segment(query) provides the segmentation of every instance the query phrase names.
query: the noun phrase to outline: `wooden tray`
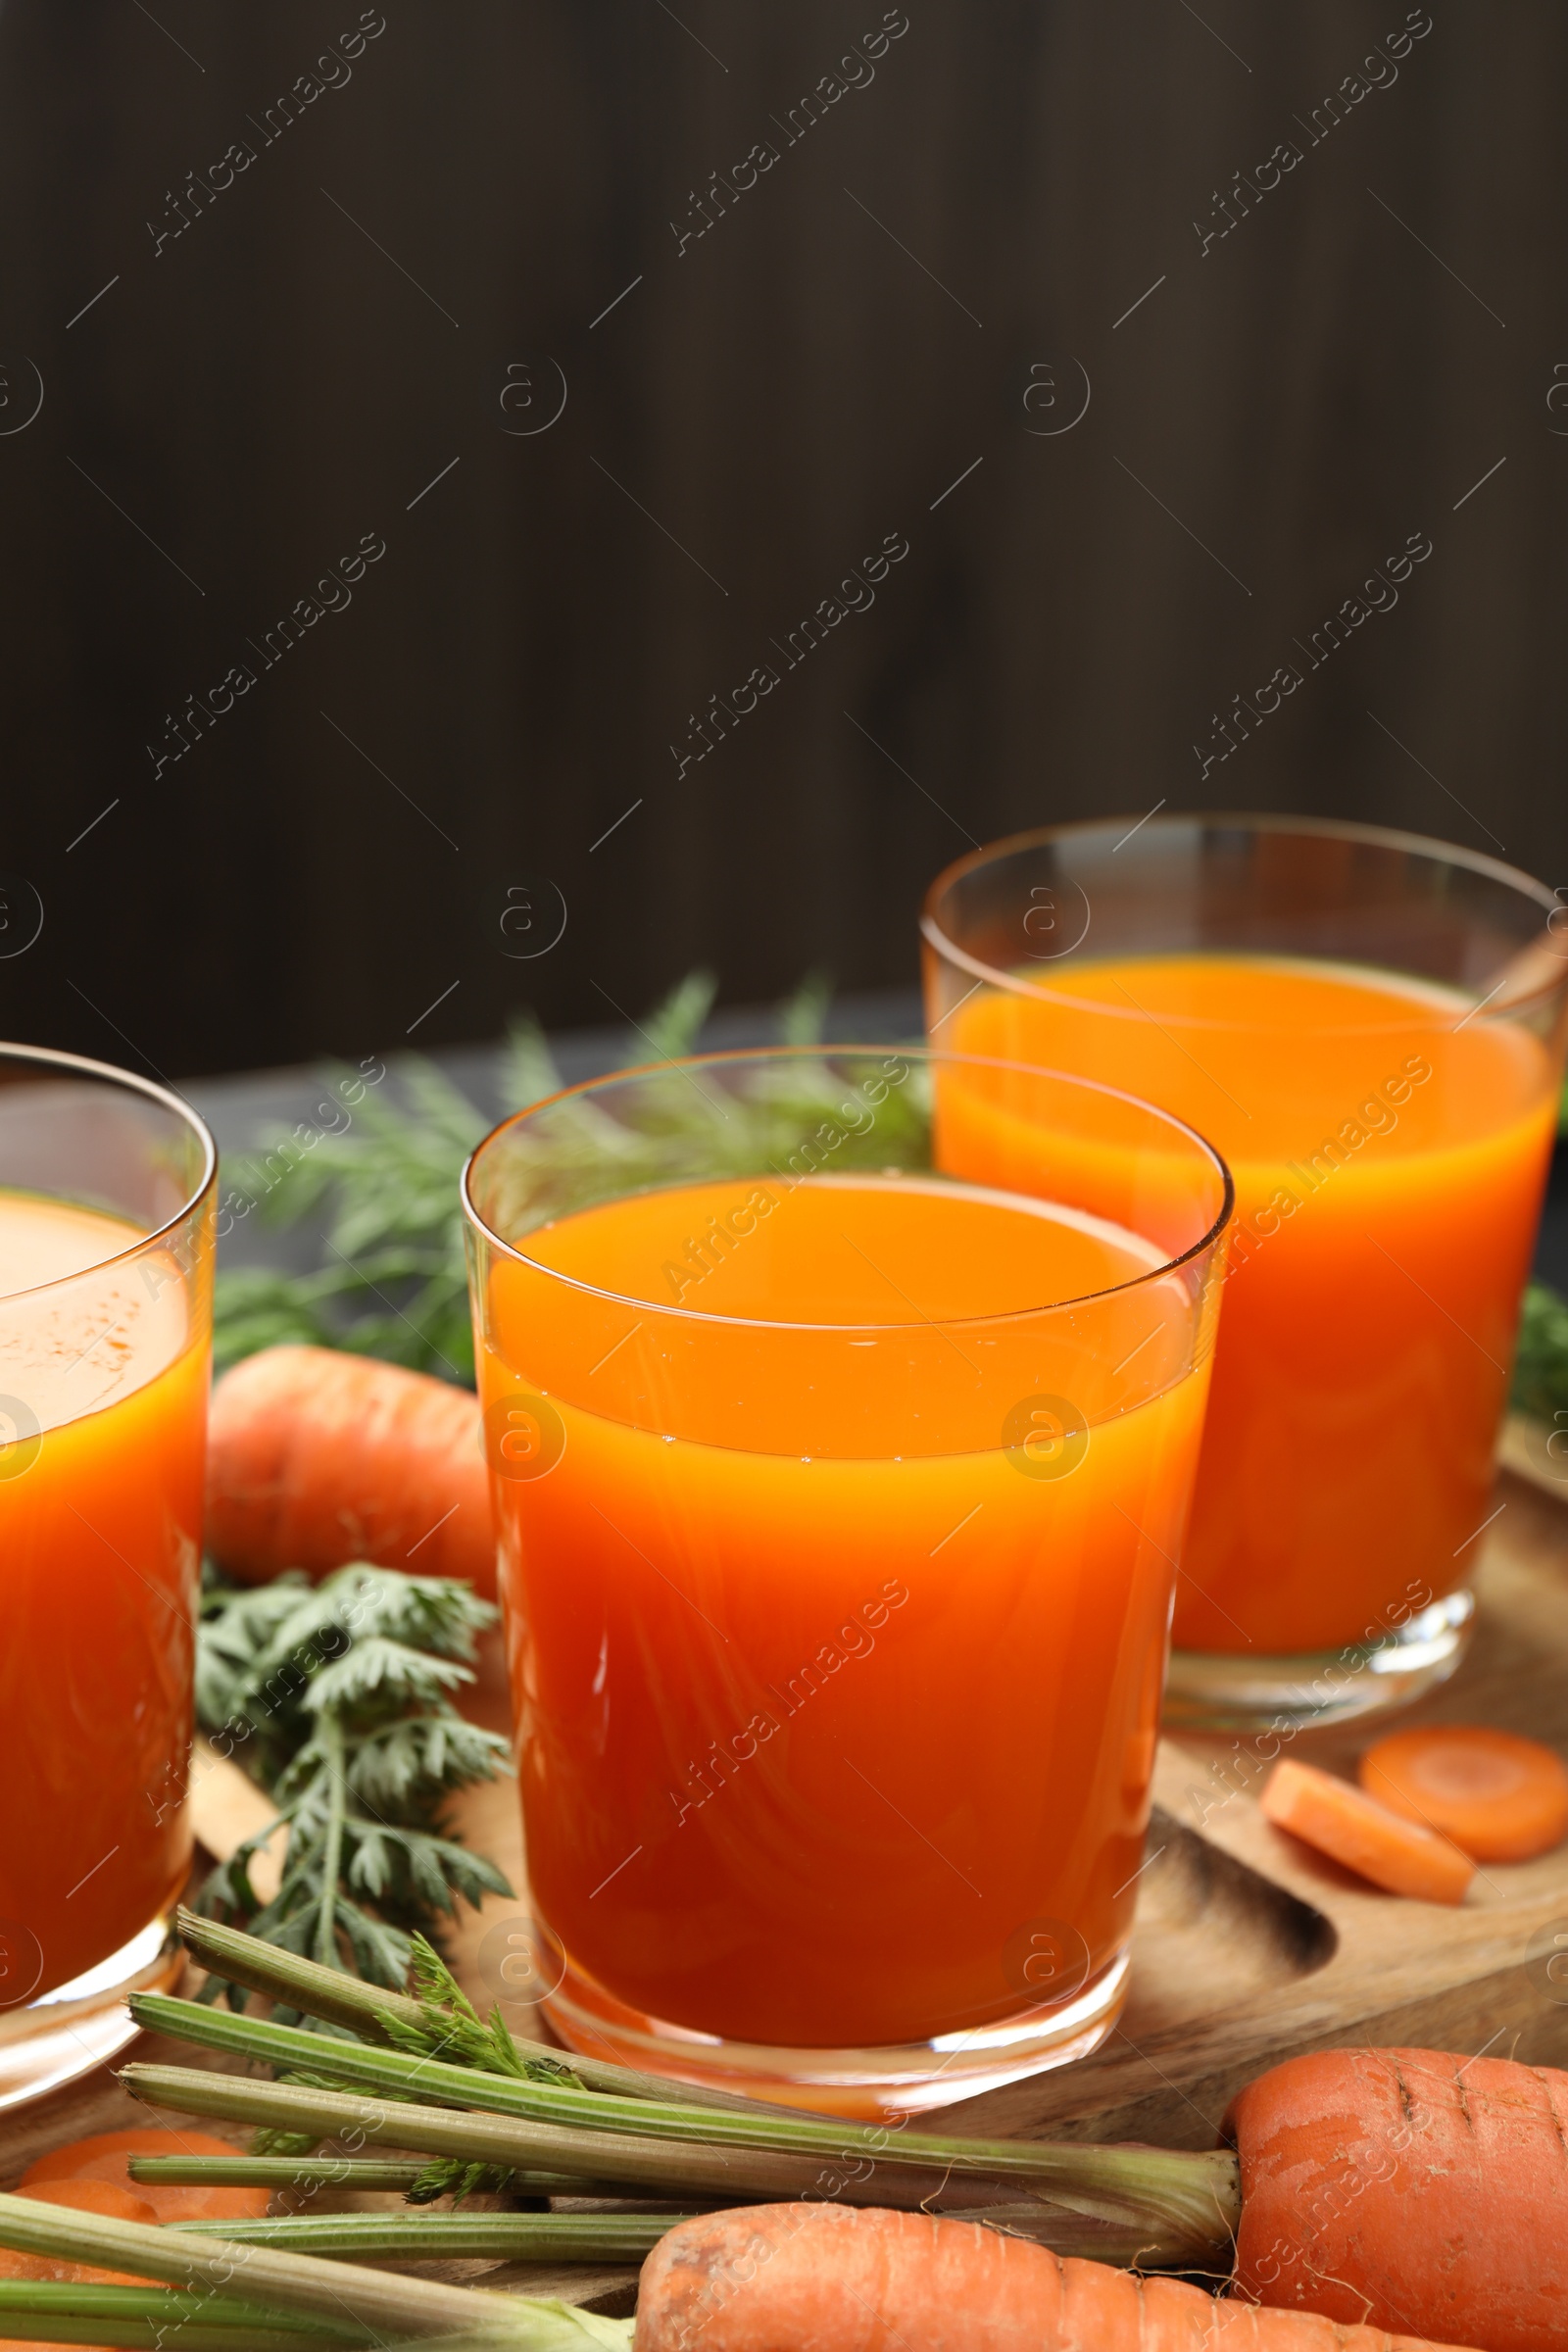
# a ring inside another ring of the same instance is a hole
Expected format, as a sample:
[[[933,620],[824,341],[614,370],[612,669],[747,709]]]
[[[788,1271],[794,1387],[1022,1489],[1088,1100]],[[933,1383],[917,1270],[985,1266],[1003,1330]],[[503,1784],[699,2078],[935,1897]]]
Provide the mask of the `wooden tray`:
[[[1254,1800],[1274,1742],[1162,1741],[1156,1773],[1156,1805],[1138,1912],[1130,1998],[1120,2024],[1096,2057],[943,2110],[933,2129],[1032,2137],[1137,2139],[1174,2146],[1212,2146],[1230,2094],[1253,2074],[1293,2053],[1349,2042],[1420,2044],[1568,2066],[1568,1981],[1553,1985],[1544,1965],[1553,1933],[1568,1940],[1568,1846],[1527,1865],[1486,1867],[1459,1909],[1416,1904],[1376,1891],[1266,1824]],[[1496,1499],[1504,1506],[1488,1535],[1476,1584],[1480,1610],[1472,1650],[1455,1680],[1401,1720],[1485,1722],[1560,1743],[1568,1727],[1568,1464],[1550,1460],[1538,1434],[1510,1425]],[[9,2185],[35,2154],[74,2135],[149,2119],[105,2070],[39,2104],[0,2119],[0,2185]],[[606,2311],[631,2308],[632,2269],[551,2271],[467,2262],[422,2267],[427,2273],[564,2294]],[[523,1884],[516,1791],[510,1781],[470,1791],[460,1809],[464,1834]],[[492,1999],[475,1964],[482,1938],[520,1906],[493,1897],[455,1936],[454,1968],[481,2007]],[[1365,1734],[1301,1734],[1288,1752],[1332,1765],[1349,1762]],[[499,1726],[507,1714],[498,1651],[490,1652],[472,1712]],[[146,2038],[123,2055],[189,2064],[190,2049]],[[531,2009],[511,2013],[518,2032],[537,2031]],[[334,2203],[367,2207],[395,2201],[366,2196]]]

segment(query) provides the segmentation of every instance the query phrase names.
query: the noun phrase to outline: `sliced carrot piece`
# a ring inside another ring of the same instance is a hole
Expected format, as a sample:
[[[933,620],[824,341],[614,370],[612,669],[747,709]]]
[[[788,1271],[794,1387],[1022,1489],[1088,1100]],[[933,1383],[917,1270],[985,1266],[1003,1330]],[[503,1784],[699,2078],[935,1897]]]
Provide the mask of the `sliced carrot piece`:
[[[192,2155],[233,2156],[235,2144],[198,2132],[146,2127],[94,2135],[69,2143],[36,2160],[22,2177],[20,2187],[25,2192],[36,2182],[75,2180],[111,2182],[152,2207],[152,2217],[165,2225],[199,2219],[228,2220],[259,2219],[267,2214],[270,2194],[266,2187],[220,2185],[209,2186],[130,2181],[126,2167],[130,2156]]]
[[[1522,1861],[1554,1848],[1568,1834],[1568,1771],[1553,1750],[1520,1736],[1477,1725],[1402,1729],[1375,1743],[1359,1760],[1361,1786],[1388,1809],[1445,1835],[1476,1861]]]
[[[68,2179],[19,2186],[18,2193],[32,2199],[74,2210],[147,2224],[156,2224],[160,2218],[150,2201],[130,2189],[102,2179]]]
[[[1277,1763],[1258,1800],[1267,1819],[1387,1890],[1433,1902],[1461,1903],[1474,1874],[1474,1864],[1443,1836],[1392,1813],[1355,1787],[1324,1771],[1288,1759]]]

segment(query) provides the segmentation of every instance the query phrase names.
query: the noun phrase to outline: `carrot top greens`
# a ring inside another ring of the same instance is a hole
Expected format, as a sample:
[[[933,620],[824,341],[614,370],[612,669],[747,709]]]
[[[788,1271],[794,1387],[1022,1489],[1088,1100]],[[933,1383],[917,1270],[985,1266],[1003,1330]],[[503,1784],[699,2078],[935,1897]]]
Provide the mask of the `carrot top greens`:
[[[210,1580],[202,1600],[196,1674],[198,1719],[220,1749],[245,1765],[276,1801],[276,1818],[211,1874],[198,1899],[198,1911],[244,1927],[262,1940],[388,1986],[402,1987],[423,1940],[466,1901],[513,1891],[497,1864],[459,1843],[445,1822],[444,1805],[453,1791],[510,1769],[504,1738],[466,1721],[453,1703],[456,1690],[471,1681],[475,1637],[498,1613],[460,1583],[353,1563],[313,1587],[296,1572],[264,1587],[233,1589]],[[288,1828],[287,1855],[279,1891],[264,1905],[251,1883],[252,1858],[281,1823]],[[240,1984],[214,1975],[202,1995],[242,2009],[248,1996]]]
[[[474,1371],[458,1177],[468,1154],[494,1122],[431,1061],[411,1054],[398,1057],[393,1073],[404,1099],[360,1090],[351,1126],[224,1159],[224,1183],[270,1226],[293,1226],[325,1212],[318,1265],[305,1274],[251,1267],[219,1272],[215,1315],[215,1362],[219,1370],[261,1348],[287,1342],[345,1348],[471,1386]],[[692,972],[632,1029],[623,1062],[641,1065],[691,1054],[712,1004],[716,985],[710,973]],[[497,1091],[501,1115],[527,1108],[564,1086],[544,1035],[530,1014],[514,1021],[499,1056]],[[778,1036],[784,1045],[808,1046],[820,1040],[831,990],[825,978],[812,974],[777,1011]]]
[[[494,1122],[430,1060],[408,1054],[395,1067],[406,1102],[366,1093],[356,1106],[354,1128],[233,1157],[223,1169],[268,1225],[287,1227],[326,1210],[327,1222],[318,1266],[305,1274],[245,1267],[219,1273],[215,1308],[215,1364],[219,1370],[266,1347],[291,1342],[344,1348],[472,1385],[473,1361],[459,1179],[465,1159]],[[629,1061],[657,1060],[689,1053],[712,1004],[716,984],[700,971],[682,981],[635,1033]],[[519,1110],[561,1090],[564,1083],[538,1023],[528,1014],[514,1022],[501,1055],[499,1090],[502,1114]],[[785,1028],[820,1018],[826,991],[809,981],[782,1017]]]

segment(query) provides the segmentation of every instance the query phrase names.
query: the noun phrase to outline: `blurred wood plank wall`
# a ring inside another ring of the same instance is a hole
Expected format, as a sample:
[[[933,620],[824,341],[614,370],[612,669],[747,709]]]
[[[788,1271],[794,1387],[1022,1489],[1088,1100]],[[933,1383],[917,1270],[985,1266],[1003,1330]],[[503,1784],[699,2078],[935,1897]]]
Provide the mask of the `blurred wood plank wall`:
[[[1565,881],[1562,529],[1568,481],[1568,318],[1563,268],[1568,20],[1546,1],[1263,7],[1258,0],[908,0],[906,10],[787,0],[406,0],[247,9],[230,0],[5,0],[0,10],[4,583],[4,943],[45,915],[34,945],[0,956],[0,1020],[8,1032],[180,1073],[489,1034],[523,1001],[557,1023],[634,1011],[699,959],[736,1002],[781,991],[813,962],[861,987],[908,979],[921,886],[971,840],[1077,814],[1229,805],[1347,813],[1446,835]],[[1433,551],[1315,669],[1300,648],[1414,533]],[[386,546],[322,612],[266,665],[267,634],[368,537]],[[1291,662],[1303,681],[1223,762],[1219,720]],[[790,666],[791,631],[835,596],[849,609]],[[564,896],[565,936],[532,961],[506,953],[552,930],[550,883]],[[222,681],[240,663],[256,675],[225,710]]]

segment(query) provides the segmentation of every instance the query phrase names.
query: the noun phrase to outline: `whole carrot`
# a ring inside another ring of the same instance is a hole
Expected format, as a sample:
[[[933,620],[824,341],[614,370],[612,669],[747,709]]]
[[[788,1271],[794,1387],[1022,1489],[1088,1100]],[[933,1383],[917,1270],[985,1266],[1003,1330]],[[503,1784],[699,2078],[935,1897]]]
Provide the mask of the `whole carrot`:
[[[1422,1822],[1396,1813],[1357,1787],[1320,1768],[1286,1758],[1276,1764],[1260,1794],[1260,1807],[1267,1819],[1383,1888],[1416,1899],[1453,1905],[1462,1902],[1475,1874],[1473,1862],[1454,1844]]]
[[[1420,2049],[1336,2050],[1289,2060],[1244,2088],[1225,2121],[1238,2145],[1244,2196],[1236,2264],[1239,2286],[1272,2307],[1303,2309],[1459,2341],[1493,2352],[1561,2352],[1568,2339],[1568,2072]]]
[[[1195,2286],[1055,2255],[1035,2244],[969,2223],[914,2213],[816,2204],[778,2204],[693,2217],[672,2230],[650,2254],[641,2276],[634,2352],[1411,2352],[1413,2339],[1372,2328],[1215,2298]]]
[[[234,1366],[214,1388],[209,1425],[207,1544],[218,1565],[244,1582],[263,1582],[292,1566],[318,1577],[354,1560],[469,1581],[487,1597],[495,1592],[495,1548],[477,1400],[470,1393],[419,1373],[344,1351],[293,1345],[265,1349]]]

